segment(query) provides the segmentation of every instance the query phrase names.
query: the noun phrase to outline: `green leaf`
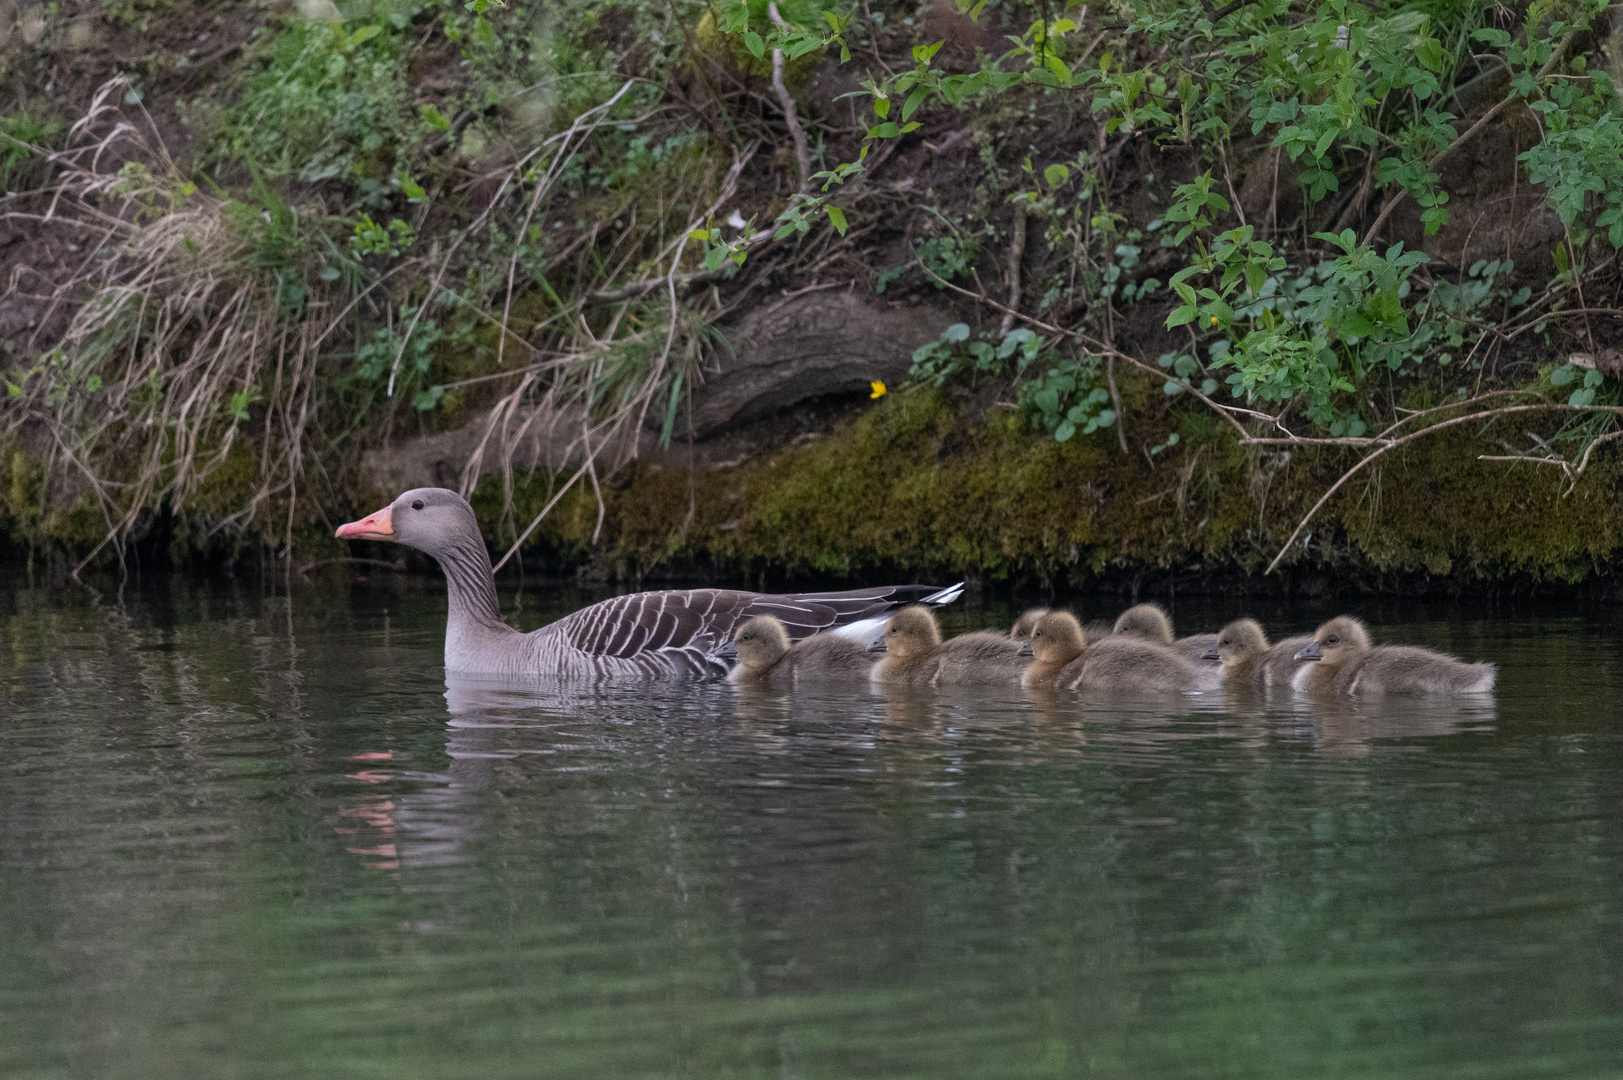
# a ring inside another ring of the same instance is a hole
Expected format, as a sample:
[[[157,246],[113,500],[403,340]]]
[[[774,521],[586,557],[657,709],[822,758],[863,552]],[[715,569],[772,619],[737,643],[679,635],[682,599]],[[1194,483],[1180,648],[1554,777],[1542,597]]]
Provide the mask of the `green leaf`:
[[[431,104],[419,105],[419,116],[430,128],[440,131],[449,131],[452,121]]]
[[[828,205],[825,209],[832,224],[842,238],[847,232],[847,218],[840,208]]]
[[[382,32],[382,26],[373,24],[361,27],[348,35],[344,46],[345,50],[352,49],[376,36]]]
[[[1044,178],[1050,187],[1060,187],[1068,181],[1070,173],[1069,168],[1063,164],[1051,164],[1044,169]]]
[[[901,117],[905,121],[910,119],[913,113],[925,99],[927,94],[927,87],[921,84],[909,94],[904,103]]]
[[[760,34],[752,30],[746,30],[744,37],[746,47],[753,56],[758,59],[763,58],[765,51],[765,43]]]

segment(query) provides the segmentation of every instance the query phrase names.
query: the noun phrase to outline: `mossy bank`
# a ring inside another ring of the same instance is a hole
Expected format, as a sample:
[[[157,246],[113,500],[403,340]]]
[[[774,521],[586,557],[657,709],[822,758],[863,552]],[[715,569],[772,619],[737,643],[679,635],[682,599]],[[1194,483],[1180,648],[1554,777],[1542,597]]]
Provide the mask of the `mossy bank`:
[[[1144,449],[1125,457],[1107,433],[1060,444],[1033,431],[1029,419],[1002,408],[970,421],[946,396],[922,393],[891,397],[810,444],[787,446],[726,467],[688,468],[672,461],[634,465],[604,494],[604,517],[597,545],[598,505],[589,493],[567,495],[539,529],[535,545],[558,568],[586,568],[621,579],[682,576],[857,579],[892,571],[1071,589],[1126,585],[1197,591],[1243,585],[1252,590],[1468,588],[1477,585],[1569,584],[1609,578],[1623,535],[1615,463],[1592,466],[1569,495],[1558,470],[1478,461],[1495,447],[1476,430],[1445,433],[1390,453],[1346,485],[1316,517],[1273,575],[1260,575],[1303,516],[1356,457],[1342,449],[1271,451],[1248,448],[1197,411],[1168,419],[1185,434],[1176,447],[1153,456]],[[489,537],[502,530],[500,486],[490,482],[474,495]],[[514,492],[520,522],[529,520],[550,495],[545,483],[528,483]]]

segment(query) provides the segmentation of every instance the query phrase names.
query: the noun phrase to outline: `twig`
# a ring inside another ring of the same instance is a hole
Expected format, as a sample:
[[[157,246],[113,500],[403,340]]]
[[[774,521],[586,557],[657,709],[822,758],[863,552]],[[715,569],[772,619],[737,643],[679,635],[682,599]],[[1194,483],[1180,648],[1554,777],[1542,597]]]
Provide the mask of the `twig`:
[[[298,572],[303,575],[318,567],[339,564],[356,564],[376,566],[398,571],[403,568],[399,564],[383,560],[368,558],[353,557],[351,558],[330,558],[311,562],[297,568]]]
[[[1007,255],[1009,290],[1008,308],[1005,312],[1000,328],[1000,336],[1005,337],[1010,333],[1021,296],[1021,266],[1027,241],[1027,211],[1024,201],[1017,201],[1014,206],[1013,233]]]
[[[782,48],[774,48],[772,52],[773,86],[793,142],[799,171],[799,193],[806,194],[811,188],[811,171],[810,156],[806,138],[798,114],[794,99],[787,89],[784,77],[786,63]],[[775,0],[769,0],[767,10],[770,18],[778,27],[787,29],[787,25],[780,15]]]
[[[1278,565],[1302,531],[1315,515],[1344,484],[1367,465],[1391,450],[1429,434],[1457,425],[1517,413],[1540,411],[1560,411],[1609,412],[1623,416],[1623,406],[1573,406],[1562,403],[1540,403],[1531,405],[1507,406],[1473,413],[1438,422],[1384,444],[1362,458],[1342,475],[1320,498],[1303,518],[1264,572],[1271,573]]]
[[[1160,379],[1165,379],[1165,372],[1078,331],[1065,329],[1021,313],[1013,311],[1015,318],[1049,332],[1074,338],[1082,342],[1101,355],[1122,360]],[[940,277],[921,263],[921,267],[926,274],[942,286],[1006,313],[1014,310],[984,295],[958,286]],[[1232,425],[1244,440],[1252,434],[1230,414],[1231,407],[1222,405],[1192,387],[1187,387],[1187,391],[1213,409],[1215,413]],[[1255,416],[1260,415],[1251,410],[1236,409],[1232,411]]]
[[[1434,166],[1460,147],[1497,116],[1500,111],[1521,99],[1517,97],[1506,97],[1497,103],[1477,121],[1427,163],[1428,168]],[[1365,235],[1365,244],[1372,242],[1390,215],[1408,194],[1407,190],[1399,190],[1383,207],[1375,222]],[[1542,79],[1560,62],[1569,44],[1578,35],[1575,31],[1566,36],[1541,68],[1537,77]]]

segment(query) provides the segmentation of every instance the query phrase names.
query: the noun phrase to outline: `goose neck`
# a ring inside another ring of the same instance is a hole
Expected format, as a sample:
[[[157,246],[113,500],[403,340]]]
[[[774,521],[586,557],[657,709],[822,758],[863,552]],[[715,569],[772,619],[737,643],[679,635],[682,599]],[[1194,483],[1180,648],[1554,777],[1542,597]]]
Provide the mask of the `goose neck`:
[[[448,642],[482,631],[510,629],[501,621],[490,557],[481,540],[466,537],[436,553],[437,560],[446,578],[448,589]]]

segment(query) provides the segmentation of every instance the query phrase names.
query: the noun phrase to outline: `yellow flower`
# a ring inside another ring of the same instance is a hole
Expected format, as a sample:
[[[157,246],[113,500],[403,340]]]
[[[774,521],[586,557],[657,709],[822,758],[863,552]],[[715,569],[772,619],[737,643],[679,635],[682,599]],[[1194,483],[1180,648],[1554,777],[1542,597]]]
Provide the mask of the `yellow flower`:
[[[1217,325],[1219,321],[1218,317],[1212,315],[1210,319],[1210,323],[1213,327]]]
[[[881,381],[870,381],[871,393],[870,395],[871,399],[877,399],[885,395],[888,391],[886,385]]]

